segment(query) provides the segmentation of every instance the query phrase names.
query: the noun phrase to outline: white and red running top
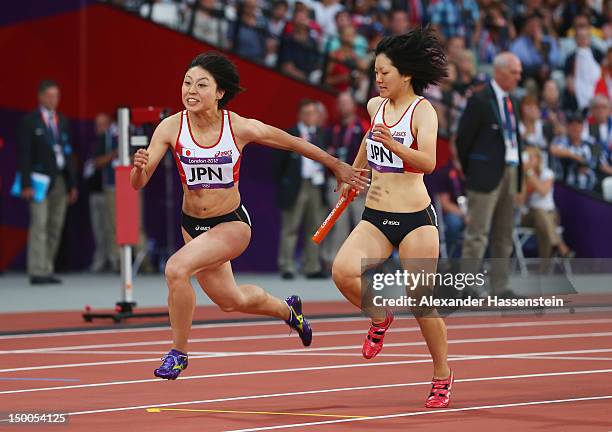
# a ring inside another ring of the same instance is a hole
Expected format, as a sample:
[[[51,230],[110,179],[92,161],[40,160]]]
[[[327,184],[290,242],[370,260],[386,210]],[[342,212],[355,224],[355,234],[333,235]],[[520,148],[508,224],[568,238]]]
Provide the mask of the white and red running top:
[[[405,146],[414,149],[418,149],[417,141],[412,131],[412,120],[415,107],[425,98],[419,95],[408,107],[398,122],[393,125],[387,124],[384,119],[384,114],[388,99],[384,100],[379,107],[372,121],[371,126],[366,139],[366,144],[368,164],[375,170],[382,173],[401,173],[405,172],[420,173],[423,172],[410,166],[406,163],[398,156],[391,151],[387,149],[379,142],[372,140],[372,129],[375,124],[383,124],[390,129],[393,139]]]
[[[230,119],[230,111],[222,110],[222,124],[220,133],[216,143],[208,146],[198,143],[191,130],[189,119],[186,111],[181,111],[181,122],[173,156],[176,162],[181,180],[190,190],[203,189],[230,188],[238,181],[241,154],[235,142]]]

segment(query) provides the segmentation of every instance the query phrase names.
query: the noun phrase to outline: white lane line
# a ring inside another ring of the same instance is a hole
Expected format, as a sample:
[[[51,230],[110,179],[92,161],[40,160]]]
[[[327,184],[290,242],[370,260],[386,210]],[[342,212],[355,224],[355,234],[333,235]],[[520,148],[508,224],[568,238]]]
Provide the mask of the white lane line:
[[[586,360],[611,361],[612,357],[583,357],[553,356],[517,355],[511,354],[506,355],[495,355],[495,358],[506,359],[522,359],[563,360]],[[360,358],[363,354],[356,352],[350,353],[340,352],[336,353],[324,352],[301,352],[297,353],[279,352],[277,353],[263,353],[255,355],[282,356],[294,356],[333,357],[353,357]],[[53,351],[52,354],[86,355],[119,355],[126,354],[131,355],[154,354],[158,354],[158,351],[67,351],[63,352],[59,351]],[[231,356],[235,352],[198,352],[190,351],[190,357],[196,358],[221,357]],[[381,353],[376,357],[399,358],[430,358],[431,354],[419,354]],[[447,356],[451,359],[456,358],[471,358],[475,355],[451,355]],[[40,352],[35,354],[47,355],[47,353]],[[599,350],[602,352],[610,352],[611,350]]]
[[[121,329],[85,330],[68,331],[64,332],[60,331],[56,332],[27,334],[1,335],[0,340],[7,339],[23,339],[40,338],[87,335],[104,334],[113,333],[111,334],[122,333],[142,333],[160,331],[170,331],[169,324],[160,324],[159,326]],[[284,324],[278,320],[266,320],[264,321],[242,322],[199,324],[192,326],[192,329],[227,328],[242,327],[265,326],[279,325]],[[341,322],[364,321],[366,318],[358,317],[346,317],[342,318],[320,318],[310,319],[310,322]],[[402,316],[397,319],[407,319]],[[75,313],[81,313],[79,310]]]
[[[0,350],[0,354],[31,354],[37,352],[44,352],[86,349],[109,348],[119,348],[158,345],[167,345],[171,343],[171,339],[161,341],[148,341],[115,343],[88,345],[77,345],[54,347],[21,349],[13,350]],[[525,322],[500,323],[480,324],[451,324],[446,327],[449,330],[465,330],[499,328],[535,327],[561,326],[569,324],[567,321],[529,321]],[[244,336],[233,336],[210,338],[194,338],[189,341],[190,344],[215,342],[232,342],[252,340],[281,339],[295,338],[295,336],[285,333]],[[359,335],[364,334],[364,330],[327,331],[319,332],[315,330],[315,337],[330,336]],[[573,325],[580,325],[612,323],[612,319],[601,319],[599,320],[578,320],[570,322]],[[421,330],[418,326],[393,328],[393,333],[416,332]]]
[[[525,359],[548,360],[575,360],[596,361],[612,361],[612,357],[589,357],[567,356],[520,356],[518,357],[506,357],[508,358]]]
[[[310,367],[249,371],[220,373],[180,377],[179,380],[189,380],[219,378],[260,375],[299,372],[343,369],[403,365],[410,364],[431,363],[431,358],[425,358],[427,359],[396,361],[340,364]],[[0,395],[5,394],[15,394],[48,391],[68,390],[84,388],[105,387],[119,385],[150,383],[155,383],[161,380],[153,377],[153,379],[147,379],[123,381],[113,381],[97,383],[36,388],[13,390],[0,391]],[[531,355],[549,355],[562,354],[565,352],[561,351],[559,352],[525,353],[512,354],[510,358],[506,355],[477,355],[458,357],[452,359],[453,362],[464,361],[469,361],[489,359],[503,359],[508,358],[529,360]]]
[[[225,432],[254,432],[294,428],[335,424],[340,423],[345,423],[357,421],[368,421],[407,417],[425,415],[439,414],[477,410],[506,408],[565,403],[589,401],[612,399],[612,395],[607,395],[603,396],[597,396],[576,398],[549,400],[535,401],[505,404],[476,406],[460,408],[454,408],[439,410],[433,410],[405,413],[348,419],[334,420],[283,425],[234,430],[229,430]]]
[[[362,354],[357,352],[306,352],[273,352],[255,354],[255,355],[278,356],[294,356],[331,357],[362,357]],[[564,360],[612,360],[612,357],[569,357],[565,356],[553,357],[536,356],[532,354],[496,354],[495,358],[514,358],[537,359]],[[127,354],[131,355],[154,354],[158,354],[158,351],[54,351],[50,354],[62,354],[81,355],[85,354],[94,355],[118,355]],[[219,351],[215,352],[195,351],[189,351],[190,358],[226,357],[230,357],[237,353],[234,351]],[[376,357],[392,357],[411,358],[415,357],[420,358],[430,358],[431,354],[405,354],[381,353]],[[473,357],[477,354],[448,354],[450,359],[456,358]],[[612,349],[603,349],[601,350],[589,350],[589,352],[612,352]],[[40,352],[35,354],[47,355],[47,353]]]
[[[448,329],[458,329],[485,328],[493,327],[498,328],[529,327],[533,327],[557,325],[573,325],[606,324],[612,323],[612,319],[602,318],[600,319],[584,319],[586,320],[573,319],[550,321],[536,321],[499,323],[495,322],[476,324],[452,324],[447,326]],[[170,327],[142,327],[144,328],[128,329],[89,330],[61,332],[13,335],[8,335],[0,336],[0,340],[5,339],[27,339],[72,336],[94,335],[101,334],[141,333],[165,331],[170,331]],[[265,321],[211,324],[198,324],[193,326],[191,330],[206,329],[244,327],[253,327],[282,325],[283,323],[277,320]],[[350,317],[346,318],[317,318],[309,320],[312,323],[324,323],[366,321],[366,318],[358,317]],[[398,317],[396,321],[412,321],[411,317]],[[417,327],[412,327],[405,331],[414,331],[420,329]]]
[[[212,399],[187,401],[150,405],[144,405],[114,408],[92,410],[75,412],[69,413],[69,415],[82,415],[126,411],[144,409],[154,407],[162,407],[181,406],[193,404],[201,404],[259,399],[307,395],[376,389],[418,386],[427,386],[431,384],[430,380],[424,382],[420,382],[389,384],[380,384],[369,386],[348,387],[281,393],[252,395]],[[585,375],[612,373],[612,369],[603,369],[601,370],[586,370],[546,373],[528,374],[501,376],[494,376],[473,378],[455,379],[457,383],[464,382],[497,381],[519,379],[540,378],[566,376]]]
[[[463,339],[449,340],[448,344],[459,344],[501,342],[561,339],[584,338],[607,337],[612,336],[612,332],[603,332],[601,333],[579,333],[548,335],[526,336],[486,338]],[[194,356],[189,359],[206,358],[233,357],[259,355],[274,355],[280,353],[320,352],[353,349],[362,349],[361,345],[350,345],[346,346],[336,346],[280,350],[276,350],[245,352],[232,352],[216,355]],[[79,363],[35,366],[16,368],[0,369],[0,373],[5,373],[23,371],[53,369],[58,368],[81,367],[121,364],[125,363],[152,362],[158,362],[160,358],[137,359],[114,361]],[[417,342],[395,343],[388,343],[384,345],[387,347],[397,347],[420,346],[426,345],[425,341],[415,341]]]

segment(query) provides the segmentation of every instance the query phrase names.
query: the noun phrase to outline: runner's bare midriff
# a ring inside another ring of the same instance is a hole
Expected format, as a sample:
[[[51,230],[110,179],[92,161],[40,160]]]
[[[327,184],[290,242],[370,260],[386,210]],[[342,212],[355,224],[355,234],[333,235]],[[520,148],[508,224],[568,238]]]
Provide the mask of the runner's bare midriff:
[[[189,190],[184,184],[182,185],[184,194],[182,208],[183,212],[191,216],[198,218],[208,218],[223,215],[231,212],[237,208],[240,204],[241,200],[238,188],[238,183],[235,183],[233,187],[225,189],[195,190]]]
[[[407,213],[420,211],[427,207],[431,201],[423,180],[423,174],[417,173],[382,173],[372,170],[372,182],[367,195],[365,205],[372,209],[390,212]]]

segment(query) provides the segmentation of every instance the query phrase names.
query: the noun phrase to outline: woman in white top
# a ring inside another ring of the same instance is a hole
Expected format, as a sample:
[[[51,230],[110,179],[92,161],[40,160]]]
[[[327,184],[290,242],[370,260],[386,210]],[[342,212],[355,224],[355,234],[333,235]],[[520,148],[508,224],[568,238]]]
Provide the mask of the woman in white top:
[[[332,273],[335,284],[349,301],[370,315],[372,322],[362,350],[363,357],[371,359],[381,351],[385,334],[393,322],[393,314],[374,301],[368,301],[368,292],[362,292],[362,275],[364,271],[386,260],[396,248],[406,271],[414,274],[423,272],[428,275],[435,273],[439,254],[439,240],[437,217],[423,179],[424,173],[432,173],[436,163],[437,116],[432,104],[421,95],[429,84],[438,84],[446,75],[446,59],[435,32],[430,29],[417,28],[408,34],[384,38],[376,47],[375,74],[380,96],[372,98],[367,105],[372,122],[353,164],[354,168],[372,167],[372,185],[368,192],[362,219],[343,244],[333,264]],[[410,308],[417,320],[433,359],[433,378],[432,387],[425,404],[429,408],[446,408],[449,404],[453,375],[447,361],[447,344],[445,324],[434,307],[417,307],[421,297],[432,295],[431,286],[420,284],[406,288],[407,294],[418,304]],[[351,185],[345,185],[342,192],[348,194]]]
[[[538,245],[539,258],[550,258],[556,250],[562,256],[566,256],[571,252],[558,233],[558,222],[559,218],[556,210],[553,196],[554,182],[554,172],[543,164],[541,152],[537,147],[527,146],[525,150],[527,158],[523,157],[523,168],[525,172],[525,182],[526,206],[529,212],[522,218],[522,225],[535,228]]]
[[[197,56],[188,67],[182,83],[182,101],[186,109],[163,120],[155,131],[147,150],[141,149],[135,154],[131,178],[131,185],[138,190],[146,185],[165,153],[170,149],[175,159],[183,187],[182,232],[185,243],[166,263],[165,274],[169,290],[168,303],[173,335],[173,349],[164,357],[162,366],[153,372],[160,378],[175,379],[187,366],[187,345],[195,304],[195,295],[189,279],[195,277],[204,291],[222,310],[264,315],[283,319],[289,326],[297,331],[305,347],[311,344],[312,332],[301,311],[301,301],[298,296],[290,296],[284,302],[254,285],[236,285],[230,261],[240,256],[249,244],[251,233],[251,220],[241,201],[238,185],[240,161],[244,147],[251,141],[279,149],[295,151],[324,165],[334,173],[339,181],[347,182],[362,190],[369,180],[361,174],[367,170],[350,167],[309,142],[256,120],[245,118],[224,109],[225,105],[241,91],[238,73],[234,64],[221,54],[210,52]]]
[[[519,131],[525,145],[537,147],[541,150],[541,155],[544,167],[548,167],[548,143],[544,131],[544,124],[541,118],[542,117],[537,98],[528,94],[521,101],[520,107],[521,113],[521,121],[519,125]]]

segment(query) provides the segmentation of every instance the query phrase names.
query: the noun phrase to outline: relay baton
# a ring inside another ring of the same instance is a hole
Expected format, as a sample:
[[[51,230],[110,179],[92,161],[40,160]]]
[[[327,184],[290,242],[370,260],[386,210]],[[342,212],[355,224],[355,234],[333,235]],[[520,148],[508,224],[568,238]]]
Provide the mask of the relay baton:
[[[351,188],[347,196],[342,195],[339,199],[335,206],[317,230],[311,239],[317,244],[321,244],[320,243],[326,236],[335,223],[351,201],[356,197],[357,191],[355,188]]]

